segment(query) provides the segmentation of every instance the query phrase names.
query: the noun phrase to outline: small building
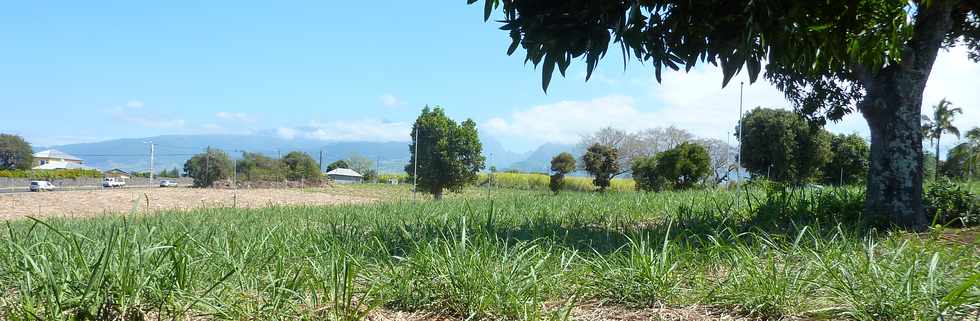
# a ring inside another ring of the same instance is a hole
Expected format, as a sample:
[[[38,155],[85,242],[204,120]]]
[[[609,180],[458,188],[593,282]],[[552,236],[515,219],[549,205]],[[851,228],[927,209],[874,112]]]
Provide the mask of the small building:
[[[127,172],[117,168],[118,169],[113,169],[105,172],[104,171],[105,177],[110,178],[123,179],[123,180],[131,178],[131,174]]]
[[[338,168],[326,173],[327,177],[328,177],[335,182],[340,184],[344,184],[359,183],[363,181],[363,175],[353,170],[344,168]]]
[[[49,163],[60,163],[81,164],[83,163],[82,159],[72,155],[53,149],[50,149],[39,152],[33,154],[34,162],[34,166],[40,166],[45,165]]]

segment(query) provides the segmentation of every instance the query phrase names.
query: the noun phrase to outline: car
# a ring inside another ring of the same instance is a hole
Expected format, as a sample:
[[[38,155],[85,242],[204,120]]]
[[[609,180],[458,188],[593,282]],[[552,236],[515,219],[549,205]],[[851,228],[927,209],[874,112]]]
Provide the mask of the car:
[[[103,180],[103,182],[102,186],[108,188],[120,187],[124,187],[126,184],[126,182],[120,179],[109,177],[108,177]]]
[[[175,181],[171,180],[161,180],[159,186],[162,187],[177,187],[178,185]]]
[[[51,183],[52,182],[46,181],[32,181],[31,180],[29,189],[33,192],[52,191],[56,189],[56,186]]]

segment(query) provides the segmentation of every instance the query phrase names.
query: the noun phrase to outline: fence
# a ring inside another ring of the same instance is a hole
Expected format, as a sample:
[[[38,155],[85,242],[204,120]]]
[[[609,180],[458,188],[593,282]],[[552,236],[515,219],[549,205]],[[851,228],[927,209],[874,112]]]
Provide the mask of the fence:
[[[87,187],[98,187],[102,186],[102,178],[84,177],[83,178],[67,179],[57,179],[50,182],[60,188]],[[182,178],[162,178],[151,180],[149,178],[137,177],[124,180],[128,186],[157,186],[160,180],[172,180],[176,182],[181,186],[188,186],[192,184],[192,179],[184,177]],[[27,178],[12,178],[0,177],[0,188],[21,188],[25,189],[29,187],[31,179]]]

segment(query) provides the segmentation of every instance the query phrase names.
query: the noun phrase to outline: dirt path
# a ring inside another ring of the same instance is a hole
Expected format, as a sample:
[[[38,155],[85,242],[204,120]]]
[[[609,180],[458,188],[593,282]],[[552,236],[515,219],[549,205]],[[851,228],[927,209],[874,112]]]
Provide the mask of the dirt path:
[[[252,208],[274,205],[321,205],[354,204],[376,201],[376,198],[350,195],[340,195],[328,192],[309,192],[297,189],[267,189],[237,190],[178,188],[148,188],[142,189],[99,190],[29,193],[0,194],[0,220],[23,218],[27,216],[42,217],[88,217],[106,214],[131,212],[135,207],[140,212],[173,209],[184,210],[205,207],[229,207],[233,206]]]

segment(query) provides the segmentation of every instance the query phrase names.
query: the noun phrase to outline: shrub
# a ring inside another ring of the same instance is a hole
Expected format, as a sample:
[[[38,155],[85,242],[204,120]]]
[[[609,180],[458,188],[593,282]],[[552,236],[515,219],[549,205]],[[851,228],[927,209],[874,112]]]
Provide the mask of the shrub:
[[[949,224],[966,226],[980,224],[980,200],[978,200],[976,195],[949,181],[939,181],[928,188],[925,195],[924,201],[928,211],[933,218],[933,224]]]
[[[99,178],[103,176],[101,172],[97,170],[71,169],[56,169],[54,170],[0,170],[0,177],[11,178],[22,178],[42,180],[72,179],[85,178]]]

